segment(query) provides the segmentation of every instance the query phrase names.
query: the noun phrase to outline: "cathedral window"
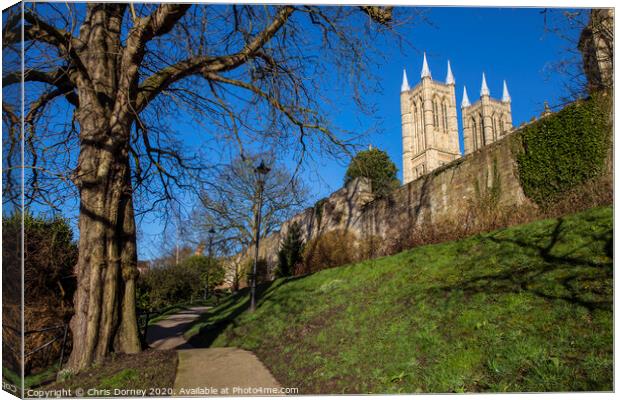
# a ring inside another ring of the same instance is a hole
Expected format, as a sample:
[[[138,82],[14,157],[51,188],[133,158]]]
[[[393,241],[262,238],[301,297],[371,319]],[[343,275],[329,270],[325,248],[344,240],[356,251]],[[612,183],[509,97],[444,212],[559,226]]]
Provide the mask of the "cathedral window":
[[[438,108],[436,99],[434,100],[433,101],[433,117],[434,127],[438,128],[439,126],[439,121]]]
[[[498,135],[497,132],[497,121],[495,115],[493,115],[492,118],[492,124],[493,140],[496,140]]]
[[[418,144],[418,152],[424,151],[423,150],[425,145],[424,140],[425,140],[424,136],[425,132],[424,115],[423,111],[422,106],[423,103],[421,98],[419,98],[418,101],[420,115],[418,121],[417,120]]]
[[[476,150],[478,145],[478,139],[477,124],[474,118],[472,116],[470,123],[472,130],[472,150]]]
[[[448,124],[447,107],[444,101],[442,104],[443,128],[444,132],[448,132]]]
[[[500,133],[503,134],[505,130],[504,122],[504,118],[505,117],[501,116],[499,121],[500,129]]]
[[[480,142],[481,147],[486,145],[486,139],[484,130],[483,117],[480,113],[479,118],[479,127],[481,139]]]

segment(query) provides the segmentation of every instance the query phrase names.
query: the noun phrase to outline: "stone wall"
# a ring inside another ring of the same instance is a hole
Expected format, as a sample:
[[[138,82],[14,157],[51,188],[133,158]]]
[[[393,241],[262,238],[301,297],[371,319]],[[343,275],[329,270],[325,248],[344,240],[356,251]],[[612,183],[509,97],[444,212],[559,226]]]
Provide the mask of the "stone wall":
[[[317,202],[314,207],[307,208],[282,225],[281,230],[263,239],[259,248],[259,257],[265,259],[271,264],[277,263],[277,253],[281,242],[286,235],[290,226],[296,222],[301,225],[304,241],[306,242],[326,232],[341,229],[350,230],[360,237],[363,235],[363,225],[362,220],[363,206],[374,199],[371,188],[370,181],[366,179],[355,179],[343,188],[335,192],[328,197]]]
[[[531,202],[524,194],[519,182],[516,161],[511,150],[512,142],[512,134],[507,137],[456,160],[412,182],[397,189],[387,197],[370,202],[363,207],[360,220],[363,225],[362,231],[367,235],[374,235],[382,239],[406,236],[409,229],[413,235],[415,229],[423,225],[443,223],[464,224],[467,220],[467,213],[474,207],[492,207],[488,203],[493,191],[494,205],[501,207],[519,206]]]
[[[441,167],[393,191],[389,196],[375,199],[371,192],[370,181],[363,179],[358,179],[297,215],[283,225],[281,230],[263,239],[259,251],[260,257],[266,259],[275,269],[279,245],[293,221],[301,225],[305,242],[323,233],[339,229],[347,229],[363,240],[371,235],[380,240],[406,236],[409,230],[413,235],[416,228],[426,224],[446,222],[457,224],[466,222],[466,212],[483,199],[493,190],[496,195],[496,203],[499,207],[523,205],[530,202],[524,194],[519,182],[516,161],[511,150],[513,133],[498,141]]]

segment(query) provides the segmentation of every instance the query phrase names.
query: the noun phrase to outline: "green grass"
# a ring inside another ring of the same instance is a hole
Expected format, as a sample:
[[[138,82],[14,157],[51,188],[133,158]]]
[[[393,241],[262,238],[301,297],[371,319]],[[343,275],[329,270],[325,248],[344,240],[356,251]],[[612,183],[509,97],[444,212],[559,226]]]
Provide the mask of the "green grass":
[[[255,313],[247,312],[247,292],[238,293],[196,322],[186,334],[193,344],[207,346],[235,346],[254,351],[284,386],[298,387],[301,394],[320,393],[408,393],[419,392],[612,391],[613,343],[612,320],[613,278],[612,250],[613,220],[611,207],[604,207],[559,219],[546,220],[475,236],[464,240],[420,247],[397,255],[323,271],[309,276],[278,280],[261,288],[259,306]]]
[[[56,375],[58,371],[57,365],[54,364],[45,369],[39,371],[33,374],[27,375],[24,380],[24,385],[25,389],[37,387],[46,383],[52,382],[56,379]],[[21,378],[18,372],[17,373],[8,368],[2,367],[3,374],[3,378],[9,382],[21,388]]]
[[[54,381],[56,379],[56,375],[58,371],[57,365],[52,365],[46,369],[39,372],[35,374],[29,375],[25,377],[24,383],[25,388],[30,388],[37,387],[43,384]]]
[[[140,379],[140,377],[136,369],[131,368],[127,368],[111,376],[103,378],[98,386],[98,389],[123,389],[131,386],[132,384]]]

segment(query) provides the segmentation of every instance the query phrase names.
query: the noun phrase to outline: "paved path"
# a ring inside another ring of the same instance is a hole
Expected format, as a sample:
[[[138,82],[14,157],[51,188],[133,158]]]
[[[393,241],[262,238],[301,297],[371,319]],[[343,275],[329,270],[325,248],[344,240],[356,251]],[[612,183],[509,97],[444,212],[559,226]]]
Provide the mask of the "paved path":
[[[269,371],[253,353],[236,348],[206,348],[204,349],[190,349],[178,351],[179,362],[174,387],[176,396],[202,396],[211,395],[215,396],[230,395],[236,396],[279,395],[278,391],[281,387]]]
[[[277,395],[281,386],[257,357],[251,352],[235,348],[193,348],[182,335],[202,313],[208,311],[210,307],[193,307],[172,315],[150,326],[147,331],[147,341],[153,349],[178,349],[178,365],[174,387],[176,396],[202,396],[211,395],[215,396],[230,395],[238,396],[247,395]]]
[[[191,326],[192,322],[212,307],[204,307],[196,306],[171,315],[165,319],[161,320],[154,324],[149,326],[147,330],[147,342],[151,348],[162,350],[169,349],[191,348],[192,347],[183,336],[183,333]]]

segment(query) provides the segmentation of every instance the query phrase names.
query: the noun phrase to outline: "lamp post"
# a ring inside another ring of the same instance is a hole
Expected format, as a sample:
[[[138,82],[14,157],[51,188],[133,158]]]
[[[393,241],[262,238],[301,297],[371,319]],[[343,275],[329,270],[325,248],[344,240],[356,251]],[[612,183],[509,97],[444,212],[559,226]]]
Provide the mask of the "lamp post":
[[[261,160],[260,165],[254,169],[254,171],[257,181],[257,196],[255,208],[255,222],[254,226],[255,234],[255,249],[251,287],[251,295],[250,310],[254,311],[256,307],[256,289],[257,267],[259,252],[260,229],[262,205],[263,200],[262,197],[266,175],[270,172],[270,168],[265,165],[264,161]]]
[[[204,291],[204,300],[206,301],[208,299],[208,295],[209,273],[210,273],[209,269],[211,269],[213,265],[213,252],[212,254],[213,238],[215,233],[215,229],[212,227],[208,230],[209,236],[209,242],[208,255],[209,261],[208,268],[206,272],[207,273],[205,286]]]
[[[211,227],[208,232],[209,234],[209,248],[208,253],[210,259],[212,257],[212,253],[213,239],[215,233],[215,229],[212,227]]]

